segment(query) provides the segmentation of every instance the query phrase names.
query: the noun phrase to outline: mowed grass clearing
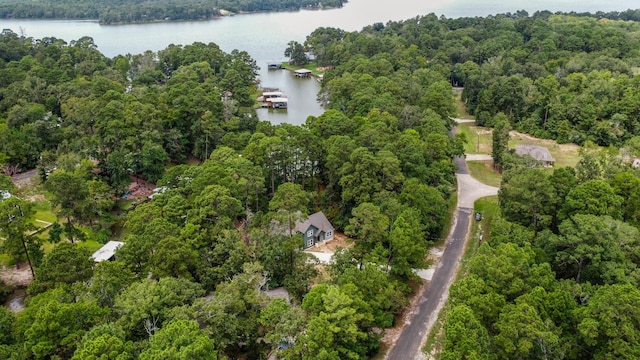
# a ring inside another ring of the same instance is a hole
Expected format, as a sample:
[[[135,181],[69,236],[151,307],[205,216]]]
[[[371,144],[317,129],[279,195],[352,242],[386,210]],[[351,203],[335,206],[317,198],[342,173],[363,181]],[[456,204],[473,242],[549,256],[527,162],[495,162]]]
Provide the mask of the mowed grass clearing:
[[[559,144],[555,141],[547,139],[541,139],[522,133],[515,131],[511,131],[510,136],[509,147],[512,148],[518,145],[534,145],[546,147],[556,160],[555,167],[574,167],[580,159],[579,146],[575,144]],[[470,154],[491,154],[492,150],[492,137],[491,128],[477,126],[472,123],[457,124],[456,128],[459,132],[464,133],[467,138],[467,142],[465,145],[465,153]]]
[[[501,174],[494,170],[493,166],[492,161],[467,161],[467,167],[471,176],[477,180],[487,185],[496,187],[500,187],[502,179]]]
[[[574,167],[580,159],[579,149],[582,148],[575,144],[559,144],[552,140],[536,138],[532,136],[514,131],[510,133],[509,147],[512,148],[518,145],[534,145],[546,147],[549,151],[556,161],[555,166],[558,167]]]
[[[462,101],[461,96],[461,92],[459,92],[455,94],[455,104],[457,115],[459,118],[468,119],[475,119],[474,116],[468,113],[466,108],[466,104]]]
[[[456,126],[457,131],[464,134],[467,140],[465,144],[465,153],[470,154],[491,154],[492,150],[492,129],[490,128],[476,126],[474,123],[461,123]]]

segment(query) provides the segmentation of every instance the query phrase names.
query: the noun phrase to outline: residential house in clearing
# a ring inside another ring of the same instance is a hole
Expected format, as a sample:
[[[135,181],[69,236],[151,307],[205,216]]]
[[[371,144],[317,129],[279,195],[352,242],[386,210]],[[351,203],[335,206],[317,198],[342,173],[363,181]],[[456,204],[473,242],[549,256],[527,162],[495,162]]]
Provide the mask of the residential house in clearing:
[[[521,156],[527,155],[538,161],[542,162],[544,166],[549,167],[555,165],[555,160],[546,147],[539,146],[535,145],[519,145],[515,147],[515,153]]]
[[[294,230],[302,234],[304,242],[304,247],[305,249],[320,243],[332,240],[334,237],[334,228],[327,218],[324,213],[320,211],[310,215],[306,220],[297,222],[296,222]]]

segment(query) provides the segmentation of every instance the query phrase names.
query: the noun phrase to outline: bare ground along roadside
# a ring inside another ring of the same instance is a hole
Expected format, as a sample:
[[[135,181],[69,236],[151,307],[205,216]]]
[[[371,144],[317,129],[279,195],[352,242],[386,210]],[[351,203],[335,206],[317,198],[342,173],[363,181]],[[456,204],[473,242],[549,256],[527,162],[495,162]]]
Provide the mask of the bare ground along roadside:
[[[432,280],[424,284],[412,302],[409,310],[400,327],[400,331],[393,331],[384,339],[392,345],[385,358],[390,360],[403,359],[411,359],[422,360],[426,358],[421,350],[429,332],[437,319],[440,311],[448,298],[448,290],[454,280],[458,266],[466,245],[473,212],[473,205],[476,200],[483,197],[497,194],[498,189],[481,183],[470,176],[464,158],[456,158],[458,186],[458,201],[456,214],[452,226],[452,230],[447,239],[444,251],[437,265]],[[393,338],[394,333],[398,333],[397,338]]]

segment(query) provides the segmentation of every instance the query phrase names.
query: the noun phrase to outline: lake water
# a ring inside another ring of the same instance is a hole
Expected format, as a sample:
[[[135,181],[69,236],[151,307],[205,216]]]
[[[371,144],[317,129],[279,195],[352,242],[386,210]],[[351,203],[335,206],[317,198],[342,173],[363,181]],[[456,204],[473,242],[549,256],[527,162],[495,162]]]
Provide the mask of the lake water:
[[[17,33],[35,38],[52,37],[63,39],[68,42],[84,36],[92,37],[99,50],[109,58],[121,54],[137,54],[149,50],[156,51],[164,49],[170,44],[190,44],[194,42],[217,43],[225,53],[237,49],[248,51],[261,68],[259,76],[263,86],[280,88],[289,98],[289,110],[283,111],[258,110],[260,118],[275,123],[287,122],[294,124],[303,124],[308,115],[321,115],[323,109],[315,100],[320,85],[313,79],[297,79],[289,71],[267,71],[267,62],[285,60],[283,54],[288,42],[294,40],[302,43],[308,34],[319,27],[334,27],[349,31],[357,31],[368,25],[378,22],[403,20],[430,13],[450,17],[477,16],[526,10],[531,14],[538,10],[563,11],[619,11],[631,8],[640,8],[640,0],[611,1],[597,0],[568,1],[556,0],[541,0],[533,2],[528,0],[440,0],[436,1],[422,0],[350,0],[343,8],[319,11],[305,10],[293,12],[283,12],[242,15],[206,21],[119,25],[100,25],[95,21],[41,20],[0,20],[0,28],[8,28]]]

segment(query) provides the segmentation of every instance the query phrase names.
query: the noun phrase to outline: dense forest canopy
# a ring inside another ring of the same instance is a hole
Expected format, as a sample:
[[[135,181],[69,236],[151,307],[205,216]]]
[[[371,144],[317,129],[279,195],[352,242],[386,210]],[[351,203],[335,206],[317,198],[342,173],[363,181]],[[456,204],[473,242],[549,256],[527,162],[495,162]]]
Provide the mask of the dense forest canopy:
[[[28,287],[30,299],[26,310],[18,315],[4,314],[4,322],[16,330],[1,341],[0,352],[21,359],[49,357],[84,358],[110,353],[127,358],[164,358],[183,350],[192,358],[237,357],[259,358],[286,342],[280,354],[292,358],[366,359],[379,349],[381,329],[391,326],[406,303],[416,277],[411,269],[424,267],[428,247],[438,239],[447,215],[447,201],[455,187],[453,156],[462,154],[462,138],[449,136],[454,95],[445,75],[432,69],[397,66],[398,74],[418,71],[412,91],[386,91],[381,95],[395,106],[383,109],[386,101],[364,102],[346,97],[338,101],[355,111],[347,113],[332,109],[317,117],[309,117],[304,126],[259,122],[254,112],[256,63],[243,51],[222,52],[215,44],[171,45],[160,52],[104,58],[88,36],[68,42],[55,38],[31,39],[6,31],[1,35],[0,158],[6,174],[35,167],[58,220],[46,238],[28,234],[34,205],[16,196],[0,203],[3,234],[11,235],[2,250],[16,262],[27,261],[34,267],[35,279]],[[317,260],[301,250],[302,238],[289,229],[291,223],[318,210],[325,212],[337,229],[350,237],[349,248],[338,252],[335,264],[319,272]],[[167,190],[123,213],[115,209],[138,177],[158,184]],[[82,241],[124,240],[115,262],[94,265]],[[264,289],[286,286],[292,303],[266,298]],[[53,315],[61,329],[44,329],[41,322]],[[121,233],[111,231],[118,220],[125,224]],[[362,70],[372,80],[379,73]],[[383,78],[379,89],[392,84]],[[98,345],[106,342],[113,345],[108,350]],[[326,337],[329,325],[334,336]]]
[[[204,20],[223,15],[221,10],[237,13],[289,10],[298,10],[302,8],[339,7],[343,6],[344,0],[326,0],[321,2],[316,0],[186,0],[179,1],[163,0],[110,0],[106,1],[92,0],[71,0],[67,1],[39,0],[25,2],[17,0],[0,0],[0,18],[39,19],[98,19],[101,24],[130,23],[175,20]]]
[[[612,145],[621,146],[640,132],[637,70],[640,66],[639,40],[640,26],[639,22],[595,17],[538,12],[531,16],[522,11],[515,14],[504,14],[482,18],[462,18],[450,19],[428,15],[404,21],[370,25],[360,33],[345,33],[335,29],[318,29],[307,38],[306,45],[313,48],[319,63],[324,66],[335,65],[335,70],[328,73],[323,84],[329,100],[337,94],[350,93],[352,97],[362,94],[356,90],[360,69],[368,69],[365,64],[375,68],[376,82],[388,77],[400,61],[412,68],[428,67],[446,75],[452,85],[464,87],[463,98],[468,110],[476,116],[480,125],[492,125],[492,118],[500,111],[507,115],[514,129],[540,137],[581,144],[588,140],[604,146]],[[400,91],[411,88],[405,78],[391,78]],[[615,18],[628,18],[637,11],[610,14]],[[331,101],[333,107],[348,111],[339,101]]]
[[[640,330],[640,315],[635,308],[640,302],[640,256],[640,171],[607,150],[585,148],[576,168],[557,168],[553,170],[531,167],[515,158],[508,160],[499,194],[500,214],[491,221],[491,231],[470,261],[468,274],[453,284],[444,329],[443,359],[459,359],[473,357],[485,359],[537,359],[542,358],[577,359],[636,358],[640,355],[640,344],[637,335]]]
[[[637,22],[584,16],[518,12],[481,18],[446,19],[431,14],[404,21],[372,24],[358,33],[319,27],[300,46],[315,52],[319,66],[328,66],[320,95],[330,106],[322,116],[309,116],[303,126],[259,122],[254,111],[256,62],[244,51],[222,52],[216,44],[171,45],[162,51],[106,58],[88,36],[75,40],[25,38],[6,30],[0,36],[0,164],[6,174],[38,167],[38,177],[57,220],[45,238],[32,233],[38,206],[16,195],[0,201],[1,250],[15,263],[29,262],[36,278],[28,287],[27,309],[17,315],[0,310],[0,358],[21,359],[46,358],[190,359],[263,358],[274,349],[284,359],[366,359],[377,352],[385,328],[392,326],[418,281],[412,269],[424,267],[429,246],[440,239],[455,185],[453,157],[463,153],[464,137],[450,135],[455,109],[453,86],[464,86],[463,99],[481,123],[516,129],[564,141],[621,145],[640,151],[638,107],[639,26]],[[603,358],[612,353],[637,359],[638,307],[640,195],[637,171],[606,152],[584,151],[576,169],[545,170],[526,166],[504,153],[504,185],[500,192],[502,218],[469,266],[471,274],[452,287],[452,308],[447,319],[443,358]],[[348,247],[337,251],[332,265],[321,265],[302,249],[302,238],[291,231],[291,224],[317,211],[323,211],[338,230],[349,236]],[[123,240],[114,262],[94,263],[83,241]],[[122,197],[140,177],[165,189],[148,200],[124,207]],[[268,298],[264,290],[284,286],[291,300]],[[19,195],[8,176],[0,175],[0,188]]]

